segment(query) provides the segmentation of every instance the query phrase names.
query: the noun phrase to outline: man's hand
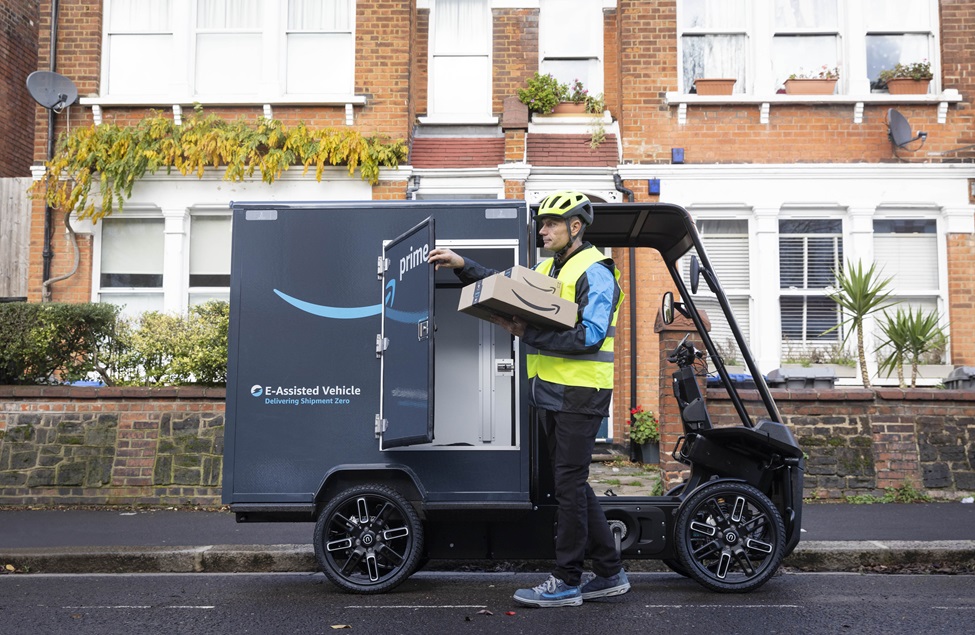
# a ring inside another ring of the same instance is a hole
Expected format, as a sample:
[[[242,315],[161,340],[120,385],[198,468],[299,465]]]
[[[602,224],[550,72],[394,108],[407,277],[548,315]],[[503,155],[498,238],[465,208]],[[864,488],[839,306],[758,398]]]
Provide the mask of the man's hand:
[[[491,315],[491,321],[515,336],[521,338],[524,334],[527,323],[517,316],[513,316],[510,320],[498,315]]]
[[[443,267],[455,269],[464,267],[465,263],[465,259],[449,249],[443,248],[436,248],[429,253],[428,258],[428,263],[435,265],[436,269]]]

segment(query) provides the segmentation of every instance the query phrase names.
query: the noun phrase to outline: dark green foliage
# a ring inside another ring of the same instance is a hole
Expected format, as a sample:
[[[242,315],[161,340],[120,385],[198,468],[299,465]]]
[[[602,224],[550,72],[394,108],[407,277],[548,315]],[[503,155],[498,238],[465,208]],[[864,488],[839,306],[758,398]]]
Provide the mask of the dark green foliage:
[[[0,384],[43,384],[69,382],[84,378],[95,368],[96,351],[99,343],[110,335],[117,319],[118,308],[112,305],[88,303],[80,304],[56,303],[0,303]]]

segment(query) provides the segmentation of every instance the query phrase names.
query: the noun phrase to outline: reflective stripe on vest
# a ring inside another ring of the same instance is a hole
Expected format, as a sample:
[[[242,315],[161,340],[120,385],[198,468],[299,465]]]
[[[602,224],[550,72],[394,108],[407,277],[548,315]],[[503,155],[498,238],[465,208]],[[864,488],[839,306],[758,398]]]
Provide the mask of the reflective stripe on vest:
[[[619,300],[613,309],[612,320],[599,351],[591,354],[577,355],[543,351],[530,347],[527,351],[527,370],[529,378],[537,376],[546,381],[562,385],[609,389],[613,388],[614,366],[614,343],[618,313],[623,297],[621,290]],[[589,267],[596,263],[610,259],[594,247],[590,247],[571,257],[559,272],[558,280],[562,283],[560,297],[576,302],[576,283]],[[548,259],[537,266],[536,271],[547,275],[552,271],[553,259]],[[614,277],[619,281],[620,271],[614,267]]]

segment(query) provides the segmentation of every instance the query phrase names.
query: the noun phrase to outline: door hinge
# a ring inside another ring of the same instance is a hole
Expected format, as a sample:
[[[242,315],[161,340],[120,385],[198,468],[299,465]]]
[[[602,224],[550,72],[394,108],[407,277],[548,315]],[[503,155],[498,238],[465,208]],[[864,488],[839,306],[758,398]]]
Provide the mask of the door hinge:
[[[382,280],[385,272],[389,265],[389,260],[384,257],[385,256],[380,255],[377,259],[377,275],[378,279]]]
[[[380,414],[376,414],[375,419],[375,435],[378,439],[387,429],[389,420],[382,418]]]
[[[388,347],[389,343],[389,339],[382,336],[382,334],[377,334],[376,339],[376,357],[378,358],[382,357],[383,353]]]

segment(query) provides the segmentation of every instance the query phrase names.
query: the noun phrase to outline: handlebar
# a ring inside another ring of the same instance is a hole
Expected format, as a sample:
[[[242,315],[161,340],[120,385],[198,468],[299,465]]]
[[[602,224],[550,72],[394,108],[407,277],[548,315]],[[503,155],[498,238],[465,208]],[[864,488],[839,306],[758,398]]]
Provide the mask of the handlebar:
[[[676,363],[679,368],[684,368],[691,365],[695,360],[704,358],[704,353],[696,349],[694,345],[688,341],[690,333],[687,333],[677,345],[668,357],[668,361],[672,363]]]

